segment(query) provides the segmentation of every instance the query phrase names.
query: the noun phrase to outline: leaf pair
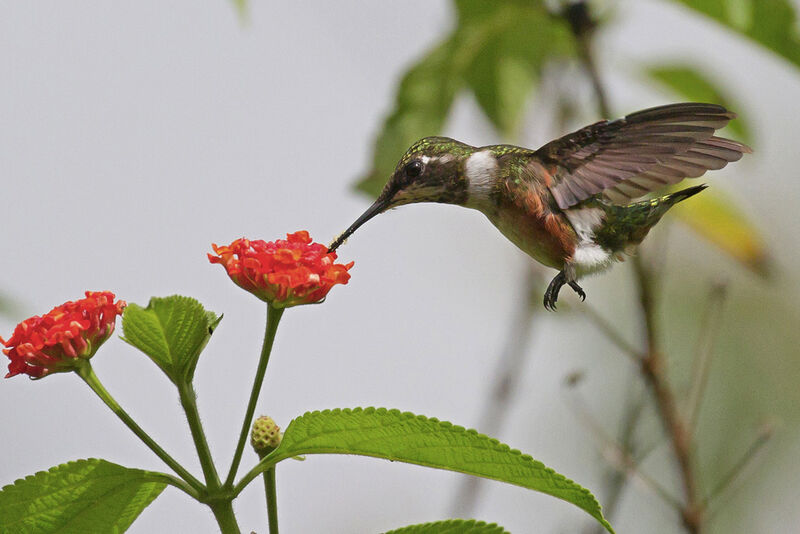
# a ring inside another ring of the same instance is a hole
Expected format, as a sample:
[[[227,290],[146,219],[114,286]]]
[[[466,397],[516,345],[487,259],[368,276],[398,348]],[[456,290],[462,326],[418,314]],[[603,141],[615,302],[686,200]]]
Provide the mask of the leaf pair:
[[[346,454],[366,456],[448,470],[493,479],[548,494],[576,505],[600,522],[610,532],[614,532],[602,515],[600,505],[589,491],[528,456],[484,435],[432,418],[381,408],[357,408],[307,413],[290,422],[279,447],[260,463],[259,468],[265,469],[283,460],[301,455],[326,454]],[[127,468],[103,460],[91,459],[68,463],[20,480],[0,491],[0,532],[45,533],[58,531],[63,533],[124,531],[144,509],[172,480],[167,475]],[[448,521],[399,529],[398,533],[465,533],[498,534],[504,532],[500,527],[472,522]]]
[[[148,355],[165,373],[174,384],[191,383],[200,354],[205,347],[222,317],[204,309],[202,305],[193,298],[175,295],[163,298],[153,297],[146,308],[132,303],[125,308],[122,321],[124,334],[122,339]]]

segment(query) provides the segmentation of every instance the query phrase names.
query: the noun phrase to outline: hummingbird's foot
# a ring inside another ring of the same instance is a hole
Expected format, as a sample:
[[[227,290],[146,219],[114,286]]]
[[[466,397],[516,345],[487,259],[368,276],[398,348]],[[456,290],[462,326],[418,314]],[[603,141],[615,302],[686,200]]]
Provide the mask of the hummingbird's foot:
[[[544,307],[549,311],[554,311],[557,309],[556,304],[561,287],[566,283],[566,277],[564,272],[560,271],[551,281],[546,290],[544,296]]]
[[[573,280],[567,282],[565,272],[561,271],[552,279],[544,295],[544,307],[550,311],[555,311],[557,308],[556,304],[561,287],[567,284],[578,294],[582,301],[585,301],[586,293],[578,283]]]
[[[578,285],[576,281],[572,281],[568,282],[570,287],[576,292],[583,302],[586,298],[586,294],[582,287]]]

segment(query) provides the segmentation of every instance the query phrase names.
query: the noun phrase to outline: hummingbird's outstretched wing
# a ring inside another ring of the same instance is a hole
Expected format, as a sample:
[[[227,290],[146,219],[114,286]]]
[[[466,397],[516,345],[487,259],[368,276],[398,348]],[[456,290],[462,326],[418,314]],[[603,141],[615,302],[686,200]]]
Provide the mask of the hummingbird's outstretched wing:
[[[565,209],[601,192],[612,202],[624,204],[668,184],[674,184],[687,177],[699,177],[708,170],[719,169],[731,162],[739,160],[750,148],[738,142],[714,136],[715,130],[722,128],[737,115],[718,105],[697,103],[682,103],[662,106],[640,111],[614,121],[600,121],[546,144],[535,152],[534,156],[544,167],[548,175],[549,187],[559,206]]]

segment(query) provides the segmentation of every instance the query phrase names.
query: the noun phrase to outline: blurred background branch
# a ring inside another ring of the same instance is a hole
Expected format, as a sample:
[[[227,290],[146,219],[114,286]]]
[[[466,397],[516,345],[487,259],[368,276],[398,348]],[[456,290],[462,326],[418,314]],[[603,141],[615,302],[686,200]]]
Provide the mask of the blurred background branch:
[[[399,86],[395,106],[376,141],[372,170],[358,184],[359,189],[373,196],[380,190],[400,154],[417,138],[441,132],[457,94],[468,90],[498,133],[507,140],[516,138],[528,95],[551,73],[565,70],[574,79],[577,74],[570,65],[581,65],[587,76],[600,118],[615,118],[595,55],[595,37],[609,30],[613,9],[607,9],[598,17],[594,3],[584,1],[562,2],[514,1],[488,3],[468,0],[456,0],[457,24],[446,39],[406,73]],[[668,377],[672,363],[662,342],[666,329],[660,314],[663,299],[657,287],[665,276],[666,244],[662,242],[649,261],[646,250],[631,258],[644,350],[628,342],[607,315],[588,304],[578,308],[590,323],[635,364],[652,395],[655,411],[670,443],[683,495],[679,501],[639,467],[662,440],[638,448],[634,436],[646,410],[641,390],[630,385],[620,418],[621,423],[617,440],[611,440],[584,409],[579,417],[613,459],[605,491],[607,515],[613,517],[628,476],[632,474],[678,510],[686,532],[697,534],[707,527],[706,509],[719,488],[703,493],[698,472],[696,430],[717,341],[722,334],[722,312],[728,292],[726,284],[712,283],[697,321],[698,336],[686,395]],[[771,274],[769,253],[757,227],[728,196],[716,189],[675,210],[675,216],[743,266],[761,277]],[[793,7],[786,1],[737,3],[737,7],[708,0],[679,0],[679,4],[722,24],[725,28],[780,55],[796,66],[800,66],[800,49]],[[682,99],[718,103],[740,111],[742,116],[731,124],[730,132],[747,143],[753,140],[746,106],[739,105],[717,81],[688,62],[640,64],[641,77]],[[507,407],[510,385],[516,384],[508,371],[520,367],[531,330],[522,323],[533,320],[533,311],[524,307],[513,320],[512,333],[489,397],[485,403],[479,430],[496,432]],[[762,431],[740,461],[712,487],[727,487],[772,434]],[[471,480],[459,487],[453,508],[458,515],[470,513],[476,506],[477,488]],[[569,107],[580,107],[581,96],[571,87],[566,87],[551,108],[562,109],[561,99],[573,99]],[[575,116],[554,127],[559,136]],[[526,293],[533,287],[522,283]],[[664,241],[658,234],[649,239]]]

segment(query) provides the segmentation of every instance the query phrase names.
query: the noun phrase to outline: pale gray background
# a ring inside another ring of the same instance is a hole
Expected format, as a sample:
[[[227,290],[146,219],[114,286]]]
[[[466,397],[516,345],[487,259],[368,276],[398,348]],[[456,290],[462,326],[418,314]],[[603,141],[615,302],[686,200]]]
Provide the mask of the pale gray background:
[[[84,289],[112,290],[127,301],[145,304],[151,295],[188,294],[225,317],[196,370],[199,404],[214,455],[226,472],[259,350],[264,317],[262,303],[234,287],[205,257],[211,242],[226,243],[239,236],[272,239],[305,228],[319,241],[329,241],[366,207],[368,201],[349,187],[368,167],[373,137],[391,104],[398,76],[452,25],[453,13],[448,2],[254,2],[248,25],[241,25],[230,2],[207,2],[3,2],[0,11],[0,175],[4,208],[0,233],[0,289],[20,304],[15,316],[0,318],[0,332],[7,336],[17,321],[83,294]],[[528,261],[476,212],[436,205],[406,207],[372,221],[340,250],[343,261],[356,260],[350,285],[334,288],[326,304],[287,311],[279,332],[259,408],[283,425],[304,410],[365,405],[396,407],[474,427],[520,294],[518,283]],[[793,209],[800,195],[796,169],[798,73],[764,51],[744,44],[668,2],[627,1],[611,37],[600,42],[599,61],[619,74],[644,58],[688,56],[728,83],[737,99],[747,104],[757,137],[757,153],[733,169],[712,174],[706,181],[723,185],[766,230],[779,264],[792,267],[800,258],[800,229]],[[278,469],[279,509],[283,532],[372,532],[445,517],[460,475],[363,458],[311,457],[305,462],[284,462]],[[592,489],[599,487],[601,471],[589,437],[563,403],[562,379],[570,370],[590,367],[587,390],[600,401],[619,399],[601,365],[621,359],[591,327],[574,315],[550,314],[539,319],[522,390],[499,437]],[[162,469],[160,461],[133,437],[75,376],[59,375],[34,384],[22,377],[0,383],[2,418],[0,484],[81,457],[102,457],[127,466]],[[114,337],[93,361],[107,388],[164,447],[199,474],[189,435],[170,382],[144,356]],[[498,483],[490,483],[475,517],[499,522],[514,532],[575,532],[589,517],[570,504]],[[132,527],[131,532],[213,532],[216,528],[209,510],[169,487]],[[771,477],[762,513],[746,518],[742,532],[799,522],[796,484]],[[689,266],[706,279],[722,271],[735,280],[750,276],[710,246],[678,228],[671,237],[693,252]],[[646,492],[624,500],[619,532],[638,532],[644,523],[674,529],[672,513]],[[585,283],[589,298],[600,307],[633,308],[626,265]],[[445,133],[474,144],[497,141],[470,98],[462,98]],[[609,80],[613,106],[620,114],[674,98],[616,75]],[[266,532],[262,485],[255,482],[235,504],[243,531]],[[530,109],[524,142],[534,146],[547,140],[547,128],[537,128],[537,102]],[[784,280],[783,290],[797,293],[796,270]],[[243,467],[256,459],[248,449]]]

